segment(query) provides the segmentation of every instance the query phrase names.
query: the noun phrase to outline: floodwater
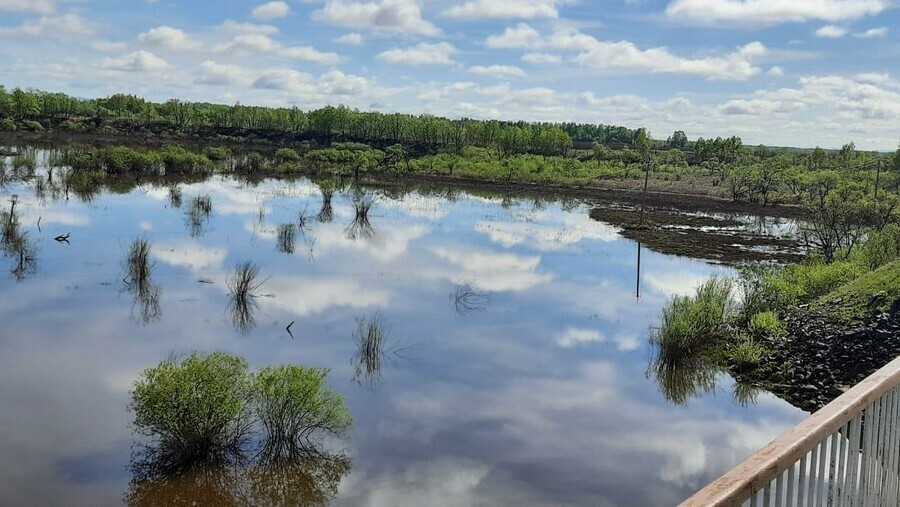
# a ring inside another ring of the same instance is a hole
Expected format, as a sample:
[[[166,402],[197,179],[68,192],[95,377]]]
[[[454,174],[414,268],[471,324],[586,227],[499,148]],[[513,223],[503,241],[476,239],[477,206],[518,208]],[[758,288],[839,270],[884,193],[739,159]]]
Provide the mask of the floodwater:
[[[167,186],[145,184],[119,194],[104,189],[89,201],[37,189],[34,181],[9,181],[0,188],[0,208],[8,212],[13,194],[28,249],[23,257],[7,251],[0,261],[0,505],[236,504],[431,505],[674,505],[803,418],[805,414],[764,391],[748,397],[721,373],[714,389],[662,389],[649,370],[648,331],[669,295],[687,293],[706,276],[729,268],[643,249],[638,283],[636,243],[620,236],[615,226],[591,219],[585,204],[549,200],[545,202],[437,189],[402,192],[366,188],[335,191],[329,220],[318,185],[307,180],[247,182],[216,175],[202,182],[179,184],[180,197]],[[221,351],[244,357],[252,367],[287,364],[330,368],[329,386],[345,395],[354,423],[347,439],[339,444],[348,461],[299,464],[274,471],[209,470],[156,483],[136,480],[131,460],[134,443],[129,390],[141,372],[174,354]],[[248,309],[230,305],[226,280],[236,265],[249,260],[259,267],[263,283]],[[130,243],[141,236],[151,242],[151,285],[138,289],[123,281],[123,267]],[[373,318],[380,318],[386,336],[378,360],[361,356],[355,330]],[[372,201],[367,220],[356,220],[354,201]]]

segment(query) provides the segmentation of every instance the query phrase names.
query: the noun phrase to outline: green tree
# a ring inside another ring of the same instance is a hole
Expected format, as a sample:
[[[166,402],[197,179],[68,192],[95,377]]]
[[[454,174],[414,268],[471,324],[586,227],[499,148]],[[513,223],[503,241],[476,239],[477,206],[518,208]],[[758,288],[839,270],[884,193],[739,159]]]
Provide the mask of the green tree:
[[[19,119],[31,118],[39,115],[41,111],[40,107],[40,103],[35,95],[16,87],[12,94],[12,103],[13,115]]]
[[[669,147],[681,149],[688,147],[688,139],[686,135],[682,130],[675,131],[668,139],[666,143]]]

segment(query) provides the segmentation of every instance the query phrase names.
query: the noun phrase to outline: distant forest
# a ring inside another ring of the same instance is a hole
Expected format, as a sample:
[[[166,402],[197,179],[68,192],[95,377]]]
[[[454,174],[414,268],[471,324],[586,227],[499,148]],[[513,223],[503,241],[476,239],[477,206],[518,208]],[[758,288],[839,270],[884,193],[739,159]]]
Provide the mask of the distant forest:
[[[382,144],[400,143],[409,146],[441,150],[459,151],[470,146],[496,149],[501,156],[521,154],[564,155],[572,148],[591,149],[597,143],[617,148],[634,145],[648,133],[643,129],[601,124],[536,122],[463,119],[449,119],[435,116],[360,111],[343,106],[329,106],[309,111],[296,108],[276,108],[191,102],[174,99],[161,103],[155,103],[133,95],[119,94],[97,99],[80,99],[64,94],[17,88],[10,91],[0,85],[0,130],[39,130],[50,128],[106,134],[144,131],[189,134],[211,129],[221,131],[247,130],[305,138],[332,138]],[[688,149],[696,145],[704,151],[731,152],[742,144],[739,138],[689,141],[684,132],[676,131],[665,140],[652,141],[656,148]]]

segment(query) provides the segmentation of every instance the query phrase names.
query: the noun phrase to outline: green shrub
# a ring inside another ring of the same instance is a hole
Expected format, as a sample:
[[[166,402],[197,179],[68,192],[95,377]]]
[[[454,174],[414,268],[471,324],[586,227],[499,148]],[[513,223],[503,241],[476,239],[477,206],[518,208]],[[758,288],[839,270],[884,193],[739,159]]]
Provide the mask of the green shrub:
[[[130,409],[134,414],[134,426],[139,433],[155,440],[158,459],[163,459],[174,469],[185,468],[197,463],[217,462],[239,452],[249,433],[251,422],[248,399],[251,391],[247,363],[242,359],[222,353],[203,355],[195,353],[182,361],[168,360],[144,371],[134,385]]]
[[[114,147],[100,150],[95,156],[106,172],[113,174],[136,173],[140,174],[148,172],[152,170],[156,163],[156,157],[149,153],[142,152],[126,147]]]
[[[651,332],[651,341],[658,346],[660,359],[665,363],[676,362],[685,357],[693,356],[705,349],[721,343],[729,334],[729,324],[734,312],[731,294],[733,284],[730,278],[713,277],[697,288],[694,296],[674,296],[663,309],[661,326]]]
[[[757,368],[766,356],[766,350],[749,336],[741,334],[735,339],[728,348],[726,353],[729,360],[736,370],[740,373],[752,371]]]
[[[771,311],[765,311],[752,316],[749,323],[749,329],[755,333],[764,336],[780,336],[785,332],[786,328],[785,324],[781,321],[775,312]]]
[[[37,167],[37,161],[33,152],[31,153],[21,153],[15,156],[12,160],[12,166],[13,170],[19,173],[27,172],[30,173],[34,171]]]
[[[890,224],[880,231],[870,233],[866,241],[859,249],[854,257],[869,269],[873,270],[877,268],[900,258],[900,225],[894,224]]]
[[[44,127],[40,122],[32,120],[28,120],[23,122],[23,127],[28,130],[38,132],[44,130]]]
[[[74,132],[81,132],[87,129],[82,123],[70,120],[65,120],[58,126],[62,129]]]
[[[371,151],[374,149],[372,147],[366,144],[357,142],[336,142],[331,144],[332,148],[337,150],[352,151]]]
[[[867,270],[860,263],[847,260],[827,264],[818,258],[811,258],[802,263],[776,268],[757,266],[741,269],[740,282],[743,292],[743,305],[742,314],[744,322],[748,322],[751,317],[759,313],[769,311],[780,312],[795,305],[813,300],[856,278]]]
[[[900,298],[900,260],[882,266],[876,270],[868,272],[837,288],[821,298],[818,303],[827,305],[832,312],[850,320],[857,320],[862,319],[874,312],[881,311],[889,307]]]
[[[226,160],[231,157],[232,153],[230,149],[226,147],[207,147],[203,149],[203,153],[209,160],[213,161],[218,162]]]
[[[266,168],[267,164],[266,158],[261,154],[257,152],[251,152],[238,159],[235,165],[235,170],[241,172],[259,172]]]
[[[276,159],[281,162],[295,162],[301,159],[300,155],[293,149],[288,147],[278,149],[275,154]]]
[[[14,120],[10,118],[3,118],[0,122],[0,131],[9,131],[13,132],[17,130],[17,126]]]
[[[353,421],[342,395],[326,386],[327,370],[294,366],[267,367],[254,374],[249,373],[247,364],[243,359],[223,353],[204,355],[194,353],[182,361],[170,359],[144,371],[134,385],[130,409],[134,414],[134,426],[139,434],[149,439],[141,456],[142,465],[163,476],[181,474],[197,465],[245,460],[249,451],[258,444],[256,456],[264,464],[298,462],[311,456],[326,457],[319,447],[325,437],[343,437]]]
[[[253,376],[253,396],[255,413],[266,433],[266,454],[283,458],[297,455],[316,445],[312,439],[325,435],[342,436],[353,422],[343,396],[324,385],[329,370],[292,366],[265,367]]]
[[[786,277],[794,283],[803,287],[806,301],[819,297],[860,276],[866,271],[865,267],[851,261],[836,261],[830,264],[826,264],[818,259],[790,266],[786,270]]]
[[[207,170],[211,167],[211,161],[204,155],[191,152],[182,147],[170,145],[159,150],[158,155],[165,169],[166,173],[184,173],[201,172]]]

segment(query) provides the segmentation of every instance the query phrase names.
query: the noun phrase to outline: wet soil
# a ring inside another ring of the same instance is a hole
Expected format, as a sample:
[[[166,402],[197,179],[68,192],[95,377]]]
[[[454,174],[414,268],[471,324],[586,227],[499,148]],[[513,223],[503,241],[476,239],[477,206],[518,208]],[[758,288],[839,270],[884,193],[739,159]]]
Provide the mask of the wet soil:
[[[591,212],[591,218],[621,227],[621,235],[643,244],[652,250],[662,253],[698,258],[729,265],[757,262],[789,263],[801,260],[805,253],[795,238],[774,236],[764,229],[754,228],[752,224],[726,215],[701,215],[667,209],[649,208],[642,214],[638,207],[595,207]]]

